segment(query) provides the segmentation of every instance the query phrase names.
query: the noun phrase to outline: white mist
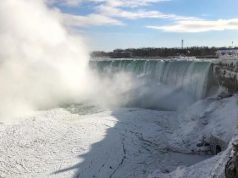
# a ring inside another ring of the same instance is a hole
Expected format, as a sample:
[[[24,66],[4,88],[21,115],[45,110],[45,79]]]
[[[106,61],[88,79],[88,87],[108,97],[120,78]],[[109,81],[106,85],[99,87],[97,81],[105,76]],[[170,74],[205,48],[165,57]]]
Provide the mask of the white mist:
[[[48,8],[44,1],[38,0],[2,0],[0,3],[0,89],[0,120],[7,120],[13,117],[19,117],[24,116],[38,109],[50,107],[62,102],[67,102],[85,96],[89,89],[88,75],[88,53],[82,41],[78,36],[68,32],[63,25],[60,13],[56,10]]]

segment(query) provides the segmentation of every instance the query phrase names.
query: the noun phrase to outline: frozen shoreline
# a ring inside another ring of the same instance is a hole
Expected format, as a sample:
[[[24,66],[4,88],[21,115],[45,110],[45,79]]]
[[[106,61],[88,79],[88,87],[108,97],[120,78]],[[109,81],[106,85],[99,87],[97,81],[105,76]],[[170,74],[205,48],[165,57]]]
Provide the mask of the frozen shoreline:
[[[212,173],[220,160],[225,157],[224,155],[228,150],[217,156],[207,160],[212,155],[205,155],[199,146],[197,146],[203,136],[207,137],[212,134],[230,142],[236,130],[238,112],[237,107],[237,96],[232,97],[220,100],[214,99],[207,99],[196,103],[185,111],[178,113],[174,112],[158,111],[133,108],[127,108],[110,111],[109,110],[87,115],[81,115],[73,114],[64,109],[56,109],[49,111],[42,112],[31,118],[16,124],[6,125],[0,125],[0,177],[68,177],[91,178],[89,177],[104,178],[110,177],[119,178],[143,178],[149,175],[156,177],[177,177],[180,173],[182,178],[191,176],[204,178]],[[184,166],[192,166],[187,168]]]

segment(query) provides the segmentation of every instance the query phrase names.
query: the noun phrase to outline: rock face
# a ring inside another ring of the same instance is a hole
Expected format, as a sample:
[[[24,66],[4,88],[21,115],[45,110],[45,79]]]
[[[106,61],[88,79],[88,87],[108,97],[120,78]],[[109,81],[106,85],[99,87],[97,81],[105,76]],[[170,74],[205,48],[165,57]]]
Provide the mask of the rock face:
[[[213,71],[214,77],[219,85],[225,88],[226,88],[229,93],[237,93],[238,91],[238,60],[228,60],[224,61],[221,61],[213,64]]]
[[[222,151],[224,151],[227,147],[228,143],[225,142],[225,141],[218,137],[211,135],[210,138],[210,147],[211,153],[215,155]]]
[[[233,142],[233,147],[232,154],[230,158],[225,167],[225,174],[226,178],[237,178],[238,176],[238,141],[234,141],[236,142]]]

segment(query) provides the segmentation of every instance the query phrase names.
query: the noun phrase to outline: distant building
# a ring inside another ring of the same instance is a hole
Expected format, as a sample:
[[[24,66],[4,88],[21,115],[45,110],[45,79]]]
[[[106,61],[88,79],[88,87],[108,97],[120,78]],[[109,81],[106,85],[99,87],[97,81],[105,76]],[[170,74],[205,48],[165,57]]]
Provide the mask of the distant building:
[[[217,57],[221,59],[237,59],[238,61],[238,49],[228,49],[224,50],[218,50],[216,53]]]

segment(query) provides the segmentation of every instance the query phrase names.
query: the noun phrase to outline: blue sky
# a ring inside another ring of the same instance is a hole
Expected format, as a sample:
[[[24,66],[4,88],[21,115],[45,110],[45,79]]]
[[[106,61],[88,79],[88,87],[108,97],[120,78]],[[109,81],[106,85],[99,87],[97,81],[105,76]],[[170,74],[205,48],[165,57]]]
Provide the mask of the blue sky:
[[[85,37],[91,50],[111,50],[117,48],[159,47],[179,47],[182,38],[185,42],[185,46],[230,46],[232,41],[234,41],[234,45],[238,46],[238,0],[48,0],[53,7],[60,9],[64,17],[66,25],[75,29]]]

